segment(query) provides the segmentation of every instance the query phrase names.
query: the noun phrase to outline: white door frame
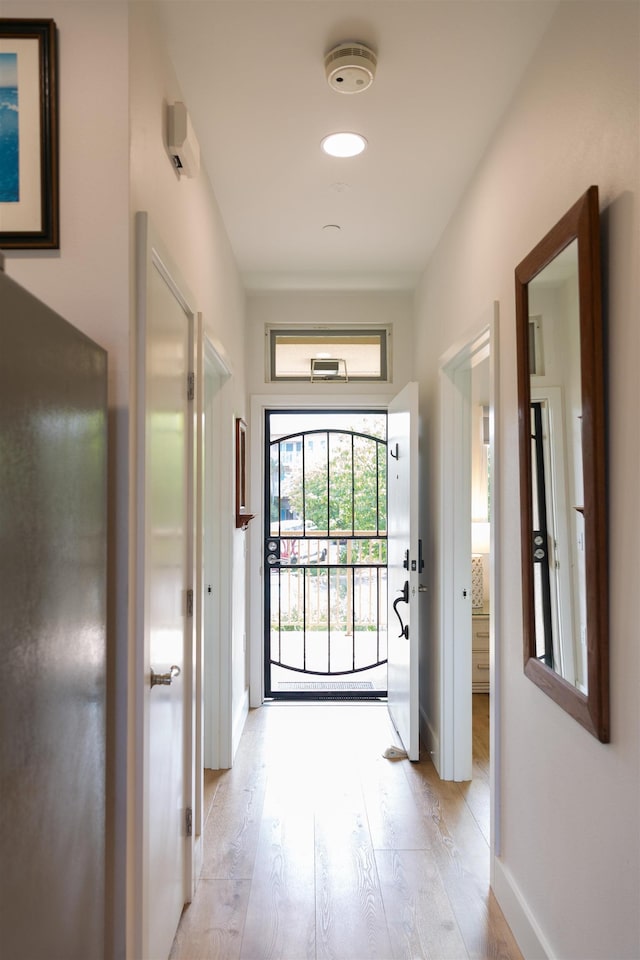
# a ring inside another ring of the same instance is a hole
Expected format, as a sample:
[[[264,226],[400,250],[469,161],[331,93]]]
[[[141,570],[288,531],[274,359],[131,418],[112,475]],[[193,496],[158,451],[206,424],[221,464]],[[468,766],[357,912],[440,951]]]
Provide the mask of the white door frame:
[[[129,824],[128,846],[132,852],[133,910],[128,926],[128,939],[133,941],[136,957],[146,958],[150,925],[149,879],[147,866],[149,806],[149,739],[150,717],[149,694],[150,673],[149,650],[145,642],[146,622],[145,584],[147,571],[145,553],[146,507],[146,460],[145,445],[146,381],[145,361],[147,317],[151,271],[157,269],[183,310],[189,326],[189,353],[187,369],[192,368],[194,356],[195,318],[194,299],[145,211],[136,213],[136,367],[138,379],[136,386],[136,409],[131,431],[132,495],[135,522],[130,566],[131,612],[135,641],[130,650],[130,671],[133,679],[130,697],[130,708],[133,715],[130,764],[134,769],[132,801],[133,814]],[[185,622],[184,656],[182,682],[184,691],[183,798],[184,808],[193,807],[194,745],[193,714],[189,707],[193,699],[194,681],[191,651],[194,639],[193,622],[186,616]],[[185,465],[185,486],[188,492],[187,515],[187,548],[185,560],[185,582],[193,584],[194,530],[194,499],[193,494],[195,455],[193,423],[191,418],[186,427],[187,455]],[[183,888],[184,902],[190,900],[193,869],[193,841],[185,835]]]
[[[225,658],[230,663],[229,597],[230,593],[229,564],[224,562],[230,554],[230,544],[224,545],[223,518],[228,516],[229,505],[223,503],[219,466],[223,458],[222,406],[221,389],[233,371],[223,346],[205,334],[202,314],[198,314],[196,327],[195,416],[196,458],[195,481],[195,567],[194,720],[194,785],[193,830],[194,846],[191,883],[193,894],[202,867],[204,815],[203,800],[205,767],[216,769],[229,765],[222,762],[217,745],[228,738],[230,707],[227,703],[230,679],[223,681],[220,665]]]
[[[249,573],[249,597],[248,623],[250,642],[250,708],[260,707],[264,700],[264,597],[262,573],[263,564],[264,518],[264,448],[265,410],[324,409],[386,409],[397,390],[381,395],[369,395],[345,394],[337,395],[299,394],[256,395],[251,398],[250,449],[250,496],[249,503],[256,522],[250,524],[248,533],[250,554]]]
[[[198,404],[199,411],[196,563],[197,567],[198,599],[196,606],[196,628],[199,639],[197,677],[199,688],[197,694],[201,712],[197,733],[200,754],[196,761],[196,768],[201,778],[203,769],[228,769],[232,762],[231,675],[231,604],[232,511],[231,492],[223,481],[222,465],[227,463],[232,450],[232,415],[227,409],[226,383],[234,373],[223,345],[206,335],[201,326],[199,339]],[[202,830],[202,799],[199,793],[199,806],[194,813],[194,829]]]
[[[475,329],[451,346],[440,359],[440,442],[441,464],[440,497],[440,652],[440,747],[438,769],[442,779],[459,780],[470,779],[472,770],[471,715],[471,654],[470,513],[460,509],[460,503],[470,503],[471,470],[470,465],[470,373],[473,366],[489,357],[490,398],[489,405],[491,476],[489,493],[492,507],[490,553],[490,759],[492,852],[499,853],[498,818],[500,760],[498,731],[500,702],[499,671],[500,602],[500,568],[496,555],[496,545],[499,541],[499,453],[496,420],[499,397],[498,338],[499,304],[495,301]],[[460,622],[469,624],[469,631],[457,631]]]

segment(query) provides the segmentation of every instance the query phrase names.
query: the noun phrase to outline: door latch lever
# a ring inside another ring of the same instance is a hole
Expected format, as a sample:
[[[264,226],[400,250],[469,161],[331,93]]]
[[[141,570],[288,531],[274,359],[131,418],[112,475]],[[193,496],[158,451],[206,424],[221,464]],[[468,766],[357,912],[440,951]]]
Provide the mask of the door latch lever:
[[[401,595],[393,603],[393,608],[400,623],[401,631],[398,636],[407,639],[409,638],[409,624],[404,624],[400,613],[398,610],[397,606],[400,602],[409,603],[409,582],[407,579],[401,591],[399,591]]]

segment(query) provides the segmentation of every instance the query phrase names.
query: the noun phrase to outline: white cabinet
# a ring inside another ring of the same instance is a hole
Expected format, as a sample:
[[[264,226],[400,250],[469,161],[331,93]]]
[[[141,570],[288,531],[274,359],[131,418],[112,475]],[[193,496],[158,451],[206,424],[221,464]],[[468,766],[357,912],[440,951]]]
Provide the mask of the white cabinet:
[[[472,692],[477,693],[488,693],[490,688],[489,653],[489,613],[484,613],[472,614]]]

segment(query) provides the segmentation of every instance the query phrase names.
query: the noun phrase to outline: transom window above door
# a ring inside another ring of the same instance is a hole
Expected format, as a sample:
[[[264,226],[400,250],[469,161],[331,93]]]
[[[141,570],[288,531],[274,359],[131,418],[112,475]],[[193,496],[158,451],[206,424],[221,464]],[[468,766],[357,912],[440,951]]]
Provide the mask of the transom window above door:
[[[334,327],[285,328],[267,327],[267,378],[271,381],[386,381],[390,379],[389,347],[391,334],[391,327],[349,328],[335,325]]]

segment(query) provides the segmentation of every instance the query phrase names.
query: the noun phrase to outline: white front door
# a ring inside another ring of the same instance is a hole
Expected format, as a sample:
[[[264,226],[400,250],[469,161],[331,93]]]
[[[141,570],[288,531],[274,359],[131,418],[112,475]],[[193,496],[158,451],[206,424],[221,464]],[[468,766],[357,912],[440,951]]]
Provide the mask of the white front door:
[[[419,615],[418,590],[422,562],[418,529],[418,384],[411,381],[391,402],[388,410],[388,707],[394,725],[411,760],[419,760],[419,708],[418,691]]]
[[[168,957],[188,891],[189,850],[185,823],[191,788],[188,741],[192,650],[192,623],[186,598],[191,576],[191,453],[190,404],[187,391],[188,374],[190,367],[193,317],[172,273],[146,229],[146,219],[140,218],[140,230],[147,235],[143,253],[146,259],[144,304],[139,314],[139,365],[140,395],[138,427],[139,473],[139,579],[144,600],[140,633],[144,638],[142,863],[141,868],[142,910],[139,947],[141,960],[163,960]]]

